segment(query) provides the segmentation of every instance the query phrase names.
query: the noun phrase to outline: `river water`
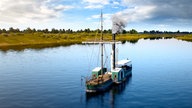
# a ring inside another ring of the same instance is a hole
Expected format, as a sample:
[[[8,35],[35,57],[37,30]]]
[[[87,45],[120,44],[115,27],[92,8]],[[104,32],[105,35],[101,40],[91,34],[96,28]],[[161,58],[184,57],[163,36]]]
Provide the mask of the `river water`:
[[[91,74],[90,70],[99,64],[99,57],[98,55],[99,45],[80,45],[62,46],[53,48],[37,49],[27,49],[20,51],[8,50],[10,51],[0,51],[0,108],[117,108],[140,107],[171,107],[175,108],[188,107],[192,107],[192,62],[192,43],[190,42],[182,41],[174,39],[146,40],[141,39],[136,43],[132,43],[118,44],[118,58],[121,59],[127,58],[131,59],[133,64],[132,77],[120,86],[116,86],[112,88],[104,93],[91,95],[85,93],[84,77]],[[110,66],[109,60],[109,56],[111,45],[105,45],[106,49],[105,52],[108,57],[105,61],[106,66]]]

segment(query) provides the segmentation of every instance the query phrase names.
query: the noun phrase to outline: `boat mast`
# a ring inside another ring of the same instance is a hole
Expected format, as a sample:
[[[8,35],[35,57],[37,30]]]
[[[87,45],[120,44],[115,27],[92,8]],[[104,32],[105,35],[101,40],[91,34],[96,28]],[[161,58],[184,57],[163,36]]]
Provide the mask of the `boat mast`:
[[[101,9],[101,73],[103,76],[103,14]]]
[[[111,60],[112,58],[111,62],[112,60],[112,69],[115,69],[115,35],[117,34],[112,34],[112,41],[113,39],[112,48],[112,55]]]

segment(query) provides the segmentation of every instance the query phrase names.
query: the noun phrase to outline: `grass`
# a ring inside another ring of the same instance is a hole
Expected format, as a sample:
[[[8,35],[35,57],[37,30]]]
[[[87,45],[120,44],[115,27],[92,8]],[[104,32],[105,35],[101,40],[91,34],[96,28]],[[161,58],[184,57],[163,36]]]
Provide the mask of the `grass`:
[[[87,33],[83,32],[83,33],[60,34],[42,33],[37,32],[35,33],[10,33],[8,34],[4,33],[0,34],[0,49],[4,49],[4,50],[20,48],[22,49],[27,48],[37,48],[48,47],[64,45],[81,44],[83,40],[84,41],[99,41],[100,39],[100,34],[96,33]],[[171,38],[175,38],[180,40],[191,41],[192,43],[192,34],[185,35],[177,34],[120,34],[116,36],[116,40],[124,42],[128,41],[134,43],[135,43],[140,39],[149,39],[154,40],[152,39]],[[108,33],[109,34],[104,34],[104,40],[110,40],[112,39],[112,35]]]
[[[187,34],[189,35],[180,36],[176,37],[177,39],[187,41],[192,42],[192,34]]]

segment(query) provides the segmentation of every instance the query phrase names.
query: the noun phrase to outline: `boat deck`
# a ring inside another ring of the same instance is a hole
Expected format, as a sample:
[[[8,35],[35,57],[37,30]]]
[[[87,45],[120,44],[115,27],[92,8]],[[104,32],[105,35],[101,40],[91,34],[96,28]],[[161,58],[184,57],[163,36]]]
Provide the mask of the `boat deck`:
[[[87,82],[86,83],[90,85],[96,85],[101,84],[111,79],[111,74],[106,74],[102,75],[99,75],[99,77],[95,79],[92,79]]]

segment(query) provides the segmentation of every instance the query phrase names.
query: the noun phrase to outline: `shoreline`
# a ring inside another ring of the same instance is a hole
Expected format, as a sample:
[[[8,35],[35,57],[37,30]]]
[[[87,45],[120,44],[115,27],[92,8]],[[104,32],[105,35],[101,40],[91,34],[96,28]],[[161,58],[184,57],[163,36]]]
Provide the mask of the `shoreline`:
[[[80,44],[84,41],[96,41],[100,40],[100,36],[96,35],[94,34],[96,33],[82,33],[64,34],[45,34],[41,33],[31,34],[22,34],[24,35],[11,34],[11,33],[5,36],[4,37],[1,33],[0,36],[0,50],[6,51],[9,50],[15,50],[20,49],[20,50],[28,48],[32,48],[36,49],[43,48],[61,46],[66,46],[76,44]],[[192,34],[118,34],[116,38],[117,41],[121,41],[122,43],[127,41],[132,43],[136,43],[139,39],[149,39],[153,40],[158,39],[165,39],[174,38],[180,40],[191,42],[192,42]],[[106,41],[111,40],[111,34],[107,33],[108,34],[104,34],[104,40]]]

